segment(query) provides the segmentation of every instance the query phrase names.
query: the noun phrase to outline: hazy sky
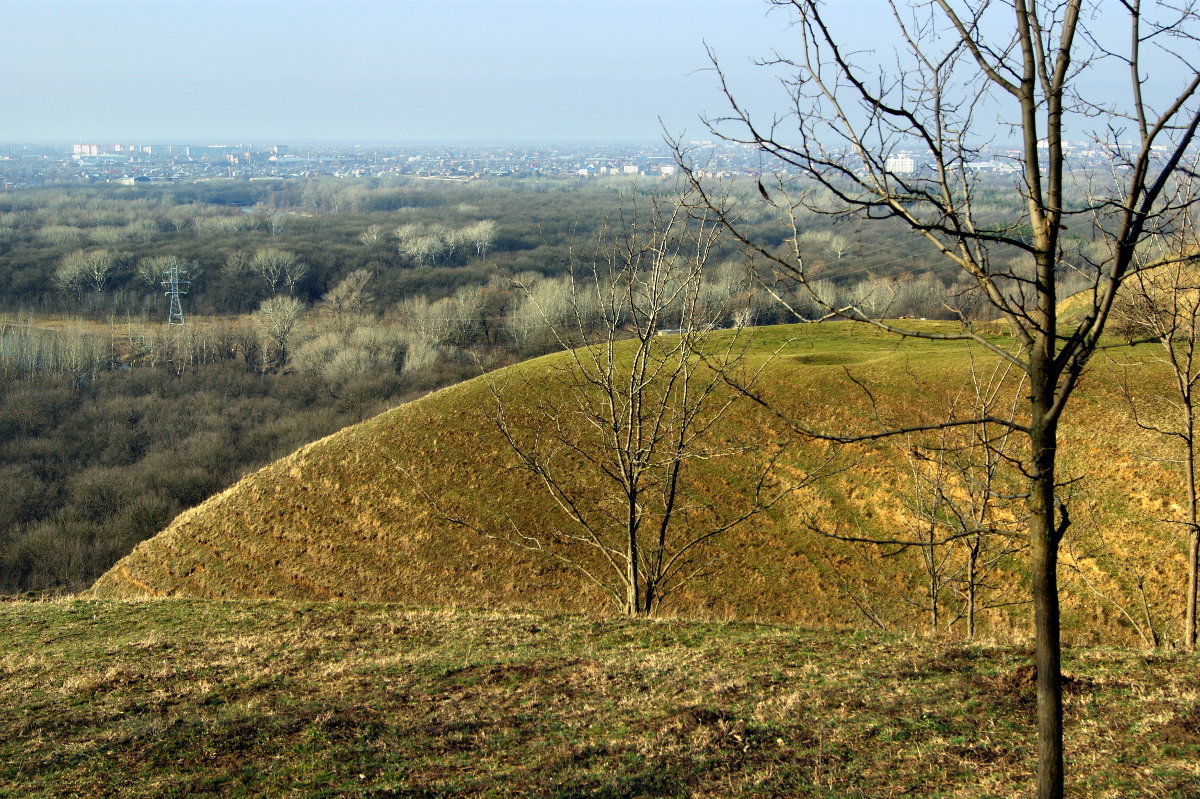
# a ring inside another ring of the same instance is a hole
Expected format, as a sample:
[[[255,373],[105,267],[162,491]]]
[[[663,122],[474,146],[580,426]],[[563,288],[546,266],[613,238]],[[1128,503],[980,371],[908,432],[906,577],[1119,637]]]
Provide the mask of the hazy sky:
[[[655,141],[660,138],[659,117],[674,131],[700,134],[699,114],[723,110],[712,74],[706,71],[705,41],[727,56],[736,71],[786,37],[786,20],[756,0],[167,0],[4,0],[4,42],[0,52],[0,140],[72,142],[294,142],[318,140],[357,142]]]
[[[0,141],[64,143],[409,143],[655,142],[661,138],[660,116],[670,133],[706,138],[699,116],[727,110],[704,51],[706,43],[716,51],[735,84],[739,100],[768,116],[786,106],[780,87],[767,71],[750,66],[751,58],[796,51],[796,35],[785,13],[771,13],[767,0],[2,0],[3,40],[0,53]],[[892,45],[872,40],[875,31],[891,31],[881,0],[832,0],[826,5],[838,33],[861,58],[868,49],[887,62]],[[1127,34],[1111,28],[1106,0],[1096,2],[1087,20],[1093,28],[1121,40]],[[1121,74],[1089,77],[1108,93]],[[1004,113],[997,106],[995,127],[1003,128]]]

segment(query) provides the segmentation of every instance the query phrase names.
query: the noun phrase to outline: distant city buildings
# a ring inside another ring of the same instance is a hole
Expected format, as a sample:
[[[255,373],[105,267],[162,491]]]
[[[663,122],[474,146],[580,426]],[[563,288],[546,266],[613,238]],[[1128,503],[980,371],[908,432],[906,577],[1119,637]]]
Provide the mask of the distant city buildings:
[[[0,147],[0,183],[8,189],[56,183],[115,183],[138,185],[197,180],[257,180],[326,176],[339,178],[405,176],[429,179],[462,181],[500,177],[568,177],[576,179],[671,179],[679,174],[673,153],[663,144],[642,146],[630,145],[521,146],[503,145],[412,146],[306,146],[271,145],[80,143],[64,149],[29,145]],[[717,141],[692,141],[686,149],[693,176],[708,179],[759,175],[763,167],[761,155],[752,145]],[[1064,144],[1069,164],[1081,168],[1110,167],[1123,145],[1079,141]],[[883,158],[885,168],[897,176],[932,177],[930,154],[925,150],[899,148]],[[979,154],[962,167],[969,172],[1003,174],[1015,171],[1020,149],[1004,145]]]
[[[607,145],[580,147],[529,146],[418,146],[290,147],[286,145],[232,145],[81,143],[71,146],[69,155],[28,147],[12,152],[6,164],[0,156],[0,178],[20,186],[53,181],[111,182],[129,185],[175,181],[220,179],[247,180],[315,176],[353,177],[393,175],[458,180],[498,177],[570,176],[574,177],[667,178],[677,174],[672,154],[664,145],[640,146]],[[709,174],[728,176],[754,173],[753,162],[742,145],[717,147],[707,158],[715,168]]]

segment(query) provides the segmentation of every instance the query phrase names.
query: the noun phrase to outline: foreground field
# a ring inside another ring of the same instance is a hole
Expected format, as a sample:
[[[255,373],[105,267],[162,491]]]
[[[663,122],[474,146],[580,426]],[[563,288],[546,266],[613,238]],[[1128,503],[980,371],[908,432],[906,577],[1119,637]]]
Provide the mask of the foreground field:
[[[142,602],[76,601],[0,605],[0,796],[412,796],[955,796],[1028,796],[1033,760],[1033,689],[1023,648],[974,646],[877,634],[841,635],[780,626],[414,610],[382,604],[159,600]],[[1067,651],[1068,795],[1193,797],[1200,789],[1200,673],[1195,658],[1082,648]]]

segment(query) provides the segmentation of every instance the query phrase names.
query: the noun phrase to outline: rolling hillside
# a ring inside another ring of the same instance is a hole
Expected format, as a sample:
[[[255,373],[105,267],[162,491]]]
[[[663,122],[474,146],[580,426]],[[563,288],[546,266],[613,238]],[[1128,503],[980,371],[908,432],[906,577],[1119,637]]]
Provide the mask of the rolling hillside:
[[[490,385],[499,387],[518,416],[532,396],[553,397],[554,376],[563,356],[550,356],[432,394],[307,446],[182,514],[163,532],[140,545],[95,584],[91,593],[99,597],[285,598],[390,601],[422,605],[609,613],[609,597],[569,567],[444,521],[453,514],[486,530],[515,529],[534,535],[564,521],[529,475],[512,468],[515,458],[496,429]],[[897,539],[914,534],[914,491],[908,487],[913,440],[838,448],[832,475],[794,494],[710,545],[706,571],[670,597],[665,613],[696,618],[778,621],[824,627],[871,626],[919,630],[925,623],[922,549],[847,543],[826,534]],[[1067,639],[1084,642],[1129,643],[1146,620],[1169,632],[1182,579],[1182,545],[1177,526],[1163,521],[1179,511],[1162,442],[1129,425],[1118,382],[1142,347],[1095,363],[1065,423],[1064,474],[1072,478],[1072,526],[1063,566]],[[745,359],[748,371],[766,362],[759,386],[779,414],[766,413],[746,401],[722,422],[726,434],[787,445],[777,467],[781,482],[797,481],[827,460],[834,448],[796,434],[789,421],[829,431],[876,430],[879,419],[891,424],[946,419],[948,403],[963,400],[967,374],[992,374],[995,360],[979,347],[886,337],[852,324],[829,323],[755,331]],[[1004,638],[1023,636],[1027,619],[1020,552],[1002,558],[988,579],[979,615],[982,632]],[[745,475],[715,459],[696,474],[691,489],[707,502],[719,502],[744,490]],[[1150,392],[1158,380],[1142,365],[1136,382]],[[962,604],[947,588],[945,624]],[[1020,508],[1011,503],[997,513],[1013,525]]]

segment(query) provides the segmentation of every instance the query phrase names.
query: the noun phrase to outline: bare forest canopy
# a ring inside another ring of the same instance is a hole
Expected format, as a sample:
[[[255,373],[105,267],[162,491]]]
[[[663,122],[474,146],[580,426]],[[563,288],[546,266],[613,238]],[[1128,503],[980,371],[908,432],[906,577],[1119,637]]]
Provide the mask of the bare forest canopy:
[[[175,257],[187,277],[186,314],[249,314],[284,285],[253,261],[261,250],[285,251],[303,267],[287,291],[310,305],[357,269],[371,274],[372,312],[383,313],[417,294],[433,300],[508,277],[555,277],[563,273],[573,250],[628,214],[640,198],[672,189],[661,180],[487,179],[464,184],[415,179],[313,179],[134,187],[104,186],[12,190],[0,193],[0,310],[72,313],[103,320],[113,315],[154,320],[167,317],[161,275],[152,261]],[[943,268],[929,244],[895,226],[854,222],[808,212],[800,225],[812,273],[829,282],[827,290],[851,294],[862,284],[922,279],[921,291],[894,300],[896,314],[944,315],[939,291],[952,289],[954,273]],[[790,231],[759,202],[753,180],[733,180],[727,190],[744,198],[743,222],[763,240],[783,245]],[[982,199],[998,224],[1016,215],[1016,196],[997,177],[995,190]],[[763,299],[755,311],[764,321],[785,321],[776,303]],[[98,271],[79,266],[79,260],[100,253],[106,260]],[[1090,244],[1083,231],[1067,250],[1081,250]],[[722,256],[737,262],[737,250],[730,244]]]

